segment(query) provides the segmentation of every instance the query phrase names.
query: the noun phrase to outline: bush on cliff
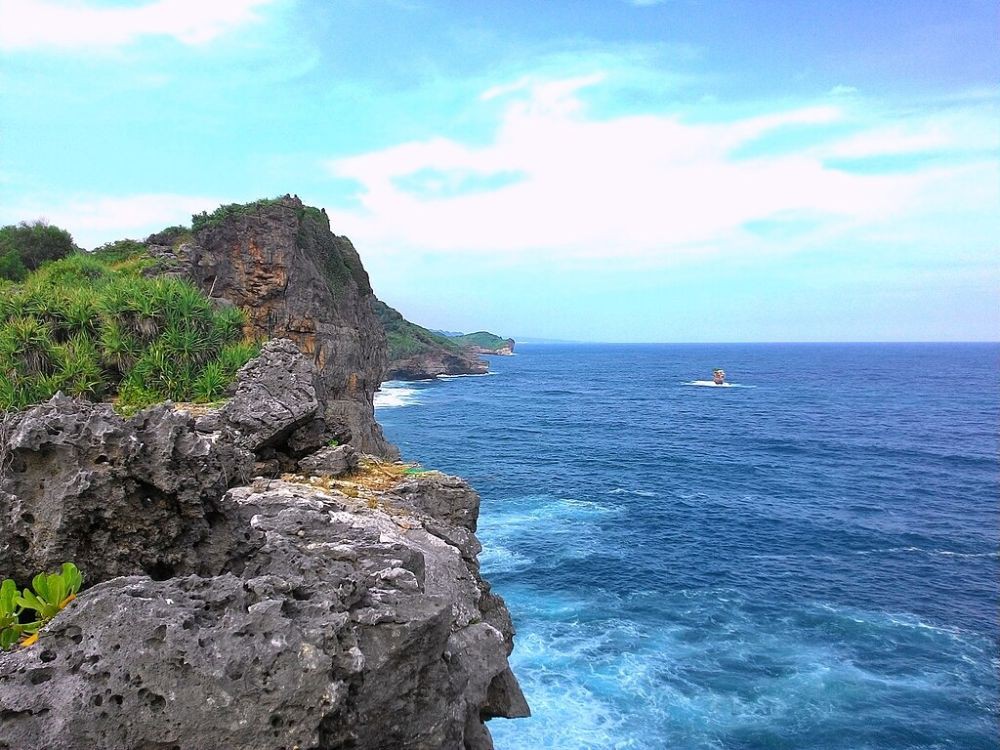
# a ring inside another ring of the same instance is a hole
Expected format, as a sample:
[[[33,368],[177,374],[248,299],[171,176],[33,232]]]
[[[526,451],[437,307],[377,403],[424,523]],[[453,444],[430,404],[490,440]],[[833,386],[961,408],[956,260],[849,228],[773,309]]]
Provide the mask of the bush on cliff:
[[[42,263],[64,257],[78,250],[69,232],[41,221],[31,223],[25,222],[0,228],[0,278],[16,281],[22,281],[29,272],[38,268]]]
[[[130,412],[165,399],[208,402],[220,398],[238,369],[257,353],[257,346],[243,337],[244,314],[236,308],[214,309],[210,301],[194,286],[183,280],[143,276],[141,271],[152,263],[138,242],[124,241],[107,245],[90,254],[78,252],[41,266],[18,283],[0,280],[0,410],[19,409],[46,400],[60,390],[73,396],[96,400],[116,396],[119,409]]]

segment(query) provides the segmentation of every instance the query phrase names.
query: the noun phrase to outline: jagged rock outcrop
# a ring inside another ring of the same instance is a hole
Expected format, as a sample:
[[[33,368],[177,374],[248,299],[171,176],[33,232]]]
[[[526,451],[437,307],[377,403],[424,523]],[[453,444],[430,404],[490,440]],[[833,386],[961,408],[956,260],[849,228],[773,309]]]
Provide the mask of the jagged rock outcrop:
[[[9,418],[7,445],[0,447],[0,576],[26,582],[38,571],[57,568],[62,561],[79,561],[91,581],[140,572],[159,579],[186,572],[205,572],[220,567],[218,544],[224,535],[211,533],[225,521],[219,503],[230,485],[250,479],[254,457],[232,440],[218,440],[195,430],[195,418],[164,404],[149,408],[127,422],[107,404],[96,404],[58,396],[15,417]]]
[[[107,406],[58,397],[7,420],[10,437],[0,461],[0,573],[20,577],[71,559],[84,571],[88,588],[43,630],[36,646],[0,654],[0,750],[194,749],[203,748],[356,750],[436,748],[479,750],[492,747],[484,719],[527,715],[527,706],[507,663],[514,634],[508,611],[478,573],[476,529],[478,497],[463,481],[433,473],[408,477],[372,463],[370,470],[379,481],[315,479],[299,476],[246,480],[247,469],[264,461],[291,462],[293,440],[320,411],[314,364],[278,340],[241,371],[233,402],[197,417],[166,403],[124,420]],[[273,376],[278,362],[285,362],[292,386],[271,430],[237,399]]]
[[[367,273],[349,238],[333,235],[324,211],[303,205],[297,197],[286,196],[282,199],[260,202],[217,213],[194,228],[193,240],[174,247],[150,245],[151,253],[162,261],[161,271],[190,278],[211,298],[243,308],[249,315],[248,334],[268,338],[289,338],[318,366],[321,382],[319,397],[331,436],[346,436],[358,450],[388,456],[395,455],[374,418],[373,394],[381,382],[386,361],[384,332],[372,309],[374,298]]]

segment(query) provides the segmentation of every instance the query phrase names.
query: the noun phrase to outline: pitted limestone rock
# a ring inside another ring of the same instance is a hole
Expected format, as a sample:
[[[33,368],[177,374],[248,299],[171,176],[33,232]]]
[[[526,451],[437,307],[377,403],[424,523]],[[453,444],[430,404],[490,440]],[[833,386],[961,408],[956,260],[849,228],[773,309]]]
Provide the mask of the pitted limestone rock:
[[[444,748],[483,750],[492,747],[483,718],[526,715],[527,707],[507,664],[511,635],[490,623],[489,610],[497,604],[458,549],[424,529],[422,516],[375,508],[337,493],[279,481],[230,490],[221,504],[230,518],[243,524],[261,540],[243,556],[239,575],[190,576],[155,582],[147,577],[117,578],[87,590],[49,626],[36,647],[0,656],[0,710],[5,715],[0,748],[240,747],[250,750],[299,747],[353,750]]]

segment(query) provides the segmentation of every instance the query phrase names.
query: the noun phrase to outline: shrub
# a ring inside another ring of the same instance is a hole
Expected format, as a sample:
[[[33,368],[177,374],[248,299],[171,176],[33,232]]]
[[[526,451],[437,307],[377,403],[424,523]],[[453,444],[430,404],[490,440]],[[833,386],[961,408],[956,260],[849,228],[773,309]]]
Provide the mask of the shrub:
[[[25,271],[32,271],[38,268],[45,262],[59,259],[78,251],[69,232],[41,221],[31,223],[25,222],[0,228],[0,275],[11,280],[20,280],[24,275],[17,276],[22,266]]]

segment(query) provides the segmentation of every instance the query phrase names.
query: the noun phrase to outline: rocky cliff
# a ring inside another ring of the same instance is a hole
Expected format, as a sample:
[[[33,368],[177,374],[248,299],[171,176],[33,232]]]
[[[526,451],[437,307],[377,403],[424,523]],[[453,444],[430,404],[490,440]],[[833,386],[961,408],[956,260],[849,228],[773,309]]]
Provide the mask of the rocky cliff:
[[[374,417],[372,395],[381,382],[386,363],[385,334],[373,310],[374,298],[367,274],[350,239],[332,234],[324,211],[303,205],[297,197],[289,197],[222,207],[211,215],[195,216],[191,241],[160,245],[172,237],[153,235],[148,241],[151,252],[161,260],[160,270],[189,277],[211,298],[243,308],[249,315],[248,333],[254,336],[291,339],[316,364],[321,376],[319,397],[325,408],[313,428],[370,453],[389,455],[394,451],[386,442]]]
[[[374,309],[386,334],[389,351],[383,380],[417,380],[434,378],[440,375],[485,374],[488,370],[488,363],[477,356],[475,352],[446,336],[434,332],[408,321],[397,310],[376,299]]]
[[[513,355],[516,342],[511,338],[504,338],[485,331],[480,331],[475,333],[465,334],[456,334],[452,337],[453,341],[467,348],[476,354],[509,356]]]
[[[507,609],[478,573],[477,496],[463,481],[435,473],[410,476],[396,465],[357,457],[351,447],[322,445],[314,423],[328,414],[329,377],[317,364],[329,367],[337,351],[320,338],[326,329],[302,323],[298,341],[274,340],[241,371],[232,398],[218,408],[181,408],[161,403],[125,421],[110,406],[60,397],[5,419],[0,459],[0,572],[24,583],[30,574],[72,559],[86,575],[85,590],[43,630],[37,645],[0,654],[0,748],[185,750],[202,748],[362,750],[445,748],[480,750],[492,747],[485,719],[526,715],[528,709],[507,662],[514,634]],[[231,241],[263,255],[265,269],[281,254],[271,243],[230,231],[200,235],[202,268],[249,285],[251,269],[219,256]],[[285,238],[296,221],[281,211],[270,214],[266,225]],[[312,261],[305,249],[279,265],[291,280],[295,257]],[[270,273],[259,283],[267,290],[277,283]],[[275,300],[269,310],[288,310]]]

